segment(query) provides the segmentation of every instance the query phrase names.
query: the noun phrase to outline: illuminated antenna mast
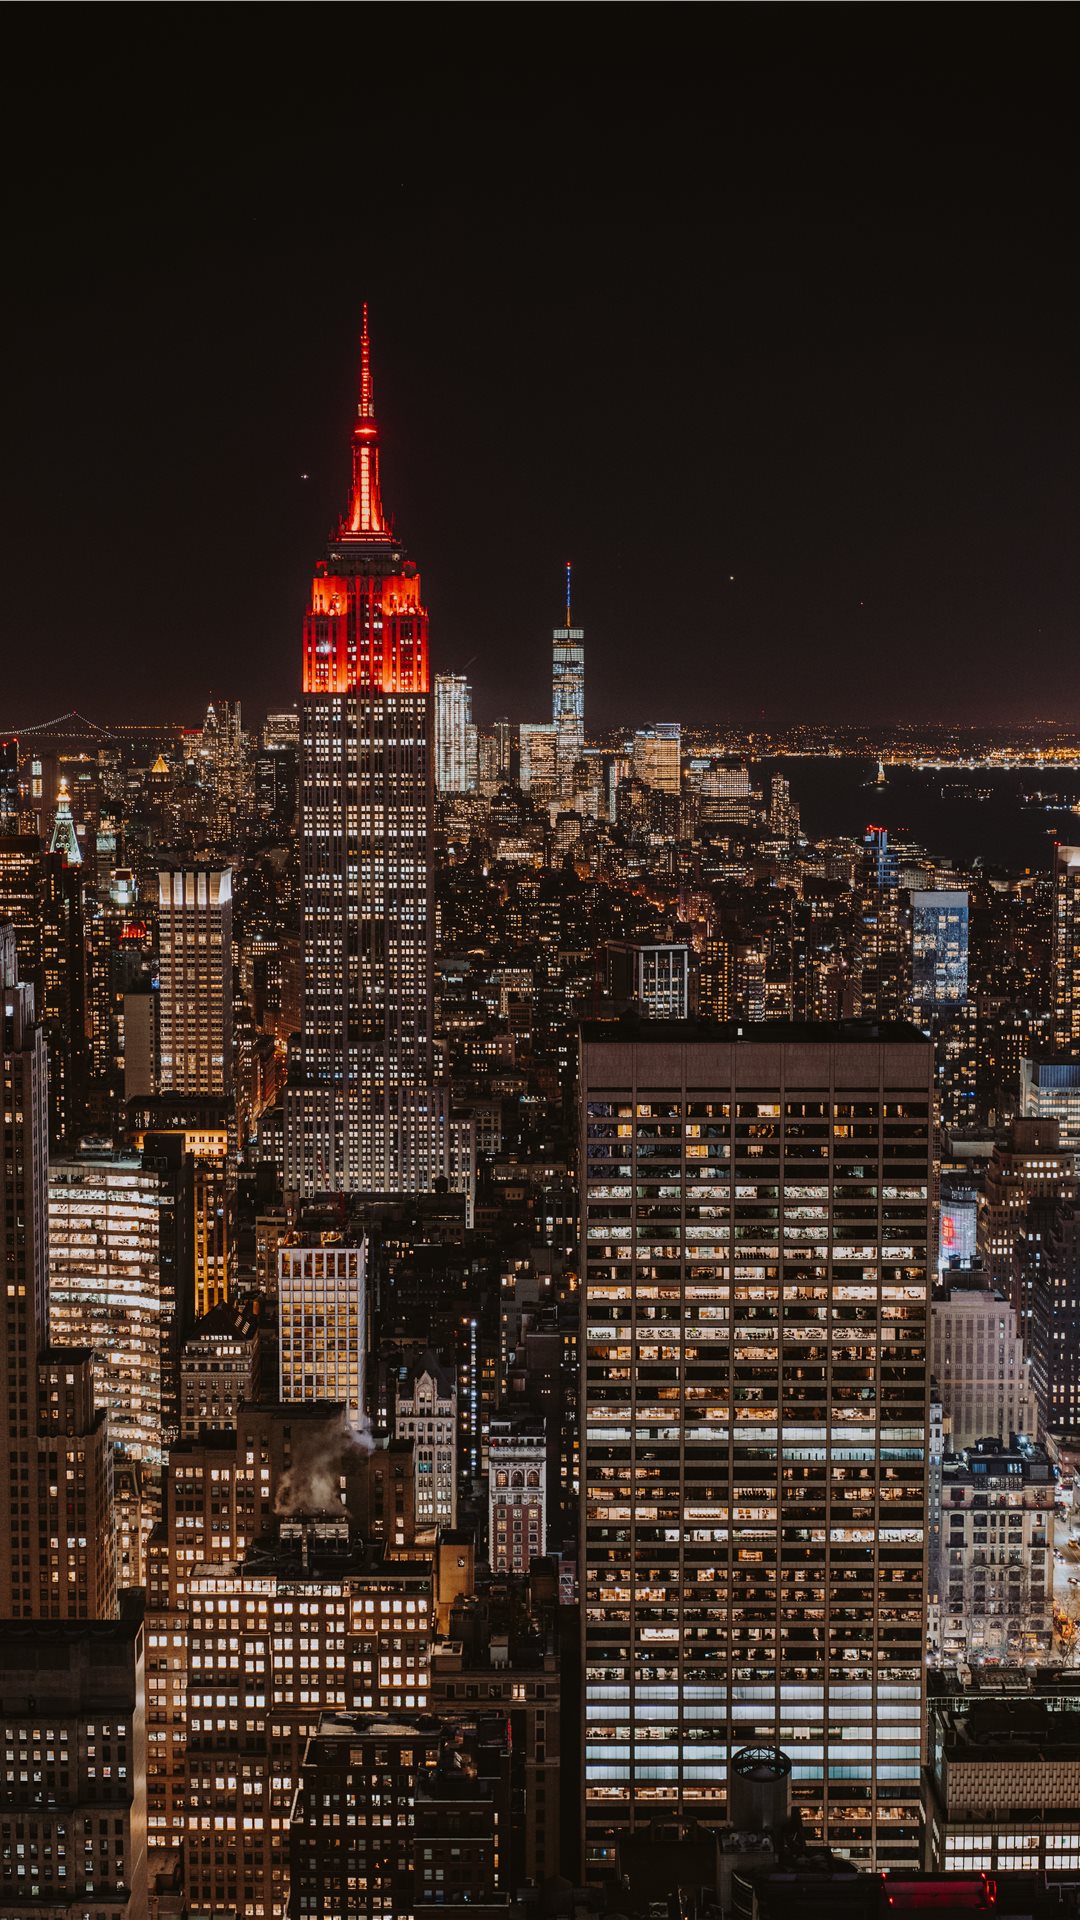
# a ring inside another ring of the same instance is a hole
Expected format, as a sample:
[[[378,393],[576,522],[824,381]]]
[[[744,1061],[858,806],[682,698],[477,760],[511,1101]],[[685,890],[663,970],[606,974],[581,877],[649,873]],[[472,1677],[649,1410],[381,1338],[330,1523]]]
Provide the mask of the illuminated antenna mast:
[[[361,347],[361,372],[359,414],[360,419],[372,419],[374,416],[370,356],[370,343],[368,321],[368,306],[365,301],[363,308]]]
[[[367,302],[363,306],[360,389],[357,417],[353,427],[353,475],[352,496],[349,514],[339,531],[352,535],[385,537],[388,532],[388,525],[382,508],[379,483],[378,431],[374,412]]]
[[[569,560],[566,564],[566,627],[569,632],[571,625],[571,596],[572,566]]]

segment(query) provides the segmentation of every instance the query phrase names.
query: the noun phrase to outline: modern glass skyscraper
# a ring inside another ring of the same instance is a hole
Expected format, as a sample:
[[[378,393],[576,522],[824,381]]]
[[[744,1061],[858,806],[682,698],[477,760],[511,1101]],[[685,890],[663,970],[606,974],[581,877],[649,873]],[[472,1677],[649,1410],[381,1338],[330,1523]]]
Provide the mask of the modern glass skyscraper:
[[[882,1867],[919,1860],[925,1618],[932,1046],[909,1025],[731,1026],[590,1023],[582,1030],[583,1518],[582,1550],[586,1857],[594,1869],[610,1864],[617,1835],[657,1819],[722,1818],[733,1752],[748,1744],[780,1745],[792,1759],[794,1791],[809,1830],[852,1857]]]
[[[552,720],[557,730],[567,722],[583,746],[584,738],[584,630],[573,626],[571,611],[571,565],[568,561],[566,569],[566,625],[553,630]]]
[[[365,307],[359,405],[352,438],[352,487],[349,507],[316,570],[304,627],[300,818],[303,924],[302,1031],[292,1056],[285,1105],[285,1180],[290,1191],[404,1191],[427,1187],[442,1172],[457,1184],[446,1091],[433,1085],[432,1027],[433,827],[432,707],[428,658],[428,616],[422,601],[418,568],[395,535],[382,505],[367,318]]]

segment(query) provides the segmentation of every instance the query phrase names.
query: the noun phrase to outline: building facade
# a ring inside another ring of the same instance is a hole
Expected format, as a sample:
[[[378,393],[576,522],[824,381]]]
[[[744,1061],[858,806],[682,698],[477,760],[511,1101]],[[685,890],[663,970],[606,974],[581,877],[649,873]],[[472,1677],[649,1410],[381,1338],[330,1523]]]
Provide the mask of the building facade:
[[[597,1022],[582,1028],[583,1516],[582,1548],[586,1859],[596,1868],[612,1860],[616,1837],[657,1817],[717,1820],[725,1806],[732,1751],[754,1740],[781,1745],[794,1761],[795,1793],[809,1830],[852,1857],[882,1866],[917,1859],[927,1583],[926,1519],[932,1052],[910,1026],[716,1028],[638,1025],[636,1031]]]
[[[364,1411],[367,1311],[366,1241],[359,1245],[289,1246],[278,1249],[278,1281],[279,1388],[282,1401],[339,1401],[345,1403],[350,1421],[357,1423]]]
[[[1076,1057],[1080,1050],[1080,847],[1059,845],[1055,847],[1053,938],[1051,962],[1052,1033],[1054,1048],[1062,1054]]]
[[[48,1191],[51,1270],[49,1315],[53,1342],[91,1350],[99,1403],[108,1408],[112,1445],[160,1475],[166,1446],[179,1434],[179,1355],[191,1319],[190,1172],[177,1142],[170,1142],[173,1152],[162,1157],[89,1150],[50,1163]]]
[[[232,869],[199,868],[159,871],[158,886],[160,988],[159,993],[159,1082],[161,1091],[195,1095],[227,1095],[233,1087],[232,948]]]
[[[417,568],[395,536],[383,509],[365,308],[360,401],[353,432],[353,483],[349,508],[317,569],[304,625],[301,724],[302,1030],[292,1054],[284,1108],[285,1186],[300,1194],[336,1189],[389,1193],[428,1188],[443,1173],[455,1184],[448,1095],[433,1079],[433,844],[434,764],[427,616]]]
[[[416,1524],[418,1529],[453,1528],[457,1526],[457,1389],[453,1369],[441,1365],[434,1355],[428,1354],[398,1376],[395,1383],[394,1436],[413,1443],[416,1496]]]
[[[92,1915],[107,1920],[146,1920],[148,1892],[144,1635],[139,1609],[126,1609],[121,1620],[36,1623],[4,1621],[0,1644],[0,1911],[9,1920],[36,1915]]]
[[[464,675],[436,675],[434,685],[435,755],[435,782],[437,792],[458,794],[474,790],[477,784],[477,731],[472,720],[472,687]]]
[[[494,1573],[528,1573],[532,1560],[545,1554],[547,1542],[547,1441],[543,1417],[530,1414],[505,1413],[491,1418],[488,1439],[489,1461],[489,1562]]]
[[[1058,1059],[1050,1061],[1021,1060],[1020,1107],[1021,1116],[1028,1119],[1056,1120],[1059,1128],[1061,1149],[1075,1156],[1080,1153],[1080,1059]]]
[[[967,892],[957,890],[915,891],[911,893],[912,964],[912,1000],[917,1019],[922,1023],[936,1013],[966,1004],[968,996],[968,955],[969,899]]]
[[[652,1019],[682,1020],[689,1016],[689,948],[684,944],[653,942],[609,942],[606,949],[606,987],[611,1000]]]
[[[931,1372],[938,1389],[952,1449],[957,1452],[991,1435],[1035,1434],[1036,1414],[1028,1360],[1025,1356],[1016,1310],[1002,1291],[963,1283],[959,1277],[935,1288],[931,1314]]]
[[[34,1016],[33,989],[21,980],[11,924],[0,924],[0,1251],[0,1393],[4,1427],[0,1455],[0,1522],[4,1530],[4,1551],[0,1555],[0,1618],[56,1620],[112,1617],[116,1611],[116,1560],[111,1520],[112,1478],[104,1412],[95,1410],[90,1351],[49,1346],[48,1133],[45,1042]]]
[[[1047,1663],[1053,1651],[1053,1582],[1054,1474],[1043,1448],[1006,1439],[987,1438],[943,1462],[941,1514],[940,1582],[943,1659],[948,1663],[986,1660]]]

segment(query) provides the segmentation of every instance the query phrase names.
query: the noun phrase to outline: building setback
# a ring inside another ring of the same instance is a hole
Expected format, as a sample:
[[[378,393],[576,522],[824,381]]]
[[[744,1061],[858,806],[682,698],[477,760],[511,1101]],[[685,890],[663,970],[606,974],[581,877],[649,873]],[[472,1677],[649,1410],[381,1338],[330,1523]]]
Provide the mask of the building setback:
[[[883,1867],[918,1860],[925,1623],[932,1045],[905,1025],[722,1027],[594,1022],[582,1028],[583,1515],[582,1546],[586,1866],[593,1871],[612,1861],[616,1837],[658,1818],[722,1818],[732,1752],[749,1743],[779,1744],[793,1758],[795,1795],[810,1830],[857,1859]]]
[[[302,867],[302,1028],[290,1056],[290,1082],[284,1105],[285,1187],[301,1195],[340,1189],[386,1193],[426,1189],[444,1173],[456,1185],[447,1089],[435,1084],[433,1050],[433,848],[434,756],[427,616],[417,567],[394,533],[381,501],[367,318],[365,308],[360,399],[352,436],[353,478],[349,507],[315,572],[303,638],[303,692],[301,712],[300,844]]]

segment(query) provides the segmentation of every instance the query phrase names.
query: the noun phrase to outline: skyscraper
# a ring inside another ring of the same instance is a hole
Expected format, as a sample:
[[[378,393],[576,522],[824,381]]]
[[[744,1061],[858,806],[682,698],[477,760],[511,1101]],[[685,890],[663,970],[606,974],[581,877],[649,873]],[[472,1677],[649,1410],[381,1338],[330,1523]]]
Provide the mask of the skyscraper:
[[[341,1401],[346,1406],[348,1419],[354,1423],[364,1414],[367,1311],[366,1241],[358,1245],[310,1245],[281,1248],[278,1255],[278,1315],[280,1396],[283,1402]]]
[[[913,890],[910,895],[912,953],[911,976],[912,1005],[916,1021],[934,1036],[939,1120],[948,1127],[970,1123],[975,1113],[977,1064],[976,1051],[976,1009],[968,1000],[969,895],[963,890]]]
[[[1057,1051],[1068,1055],[1080,1049],[1080,847],[1058,845],[1055,850],[1052,968],[1052,991],[1053,1043]]]
[[[0,1270],[0,1404],[3,1408],[4,1439],[0,1449],[0,1521],[5,1545],[0,1557],[0,1617],[63,1619],[112,1616],[116,1609],[116,1572],[110,1516],[111,1482],[104,1417],[94,1411],[90,1352],[49,1347],[46,1061],[44,1038],[35,1020],[32,988],[20,981],[11,925],[0,927]]]
[[[303,918],[302,1032],[292,1055],[284,1116],[286,1186],[300,1193],[331,1189],[401,1191],[429,1187],[434,1176],[451,1170],[448,1094],[433,1079],[433,755],[427,612],[422,603],[419,573],[384,513],[379,482],[379,439],[373,404],[368,327],[365,307],[359,405],[352,438],[352,487],[349,508],[316,571],[304,626],[300,820]]]
[[[915,891],[911,893],[912,939],[912,998],[916,1016],[921,1022],[940,1012],[948,1012],[967,1003],[968,994],[968,951],[969,895],[961,890]]]
[[[647,787],[678,795],[681,784],[681,723],[658,723],[634,734],[632,744],[632,762],[633,776]]]
[[[552,687],[552,723],[556,739],[557,781],[560,794],[567,794],[572,789],[574,772],[584,750],[584,687],[585,683],[584,630],[572,624],[571,603],[572,570],[569,561],[566,567],[566,625],[553,630]]]
[[[553,630],[552,720],[557,729],[565,721],[571,721],[580,743],[584,743],[584,630],[573,626],[571,612],[572,570],[569,561],[566,567],[566,625]]]
[[[809,1829],[846,1853],[879,1866],[918,1860],[924,1671],[932,1055],[929,1043],[910,1026],[719,1027],[595,1022],[583,1028],[581,1052],[584,1282],[582,1518],[586,1857],[596,1867],[611,1859],[616,1836],[656,1818],[715,1820],[725,1804],[732,1753],[747,1742],[781,1746],[794,1762],[795,1791]]]
[[[477,731],[472,720],[472,688],[464,676],[451,674],[435,676],[435,741],[436,751],[435,774],[436,788],[441,793],[462,793],[474,789],[477,781]]]
[[[159,1074],[161,1091],[193,1095],[229,1094],[233,1085],[232,958],[232,870],[199,867],[159,872],[160,957],[160,1031]]]

